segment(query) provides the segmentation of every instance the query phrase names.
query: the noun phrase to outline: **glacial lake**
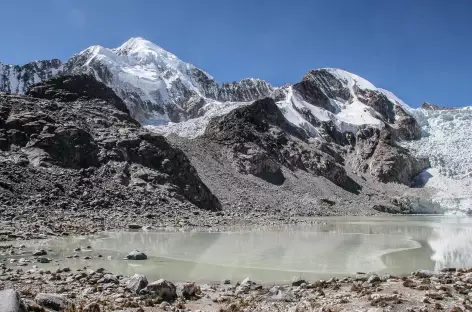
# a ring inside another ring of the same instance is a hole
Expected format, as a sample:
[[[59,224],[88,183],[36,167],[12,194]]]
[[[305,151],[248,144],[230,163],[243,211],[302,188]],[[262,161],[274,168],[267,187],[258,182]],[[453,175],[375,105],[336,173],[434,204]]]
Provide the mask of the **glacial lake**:
[[[248,277],[263,283],[280,283],[289,281],[296,275],[308,280],[355,274],[357,272],[372,272],[398,274],[406,274],[419,269],[439,270],[444,267],[467,267],[472,265],[472,218],[453,216],[387,216],[383,217],[334,217],[309,219],[313,224],[271,227],[240,228],[230,232],[176,232],[130,231],[110,232],[88,237],[68,237],[26,242],[28,246],[47,249],[49,258],[60,261],[47,264],[30,263],[25,270],[34,264],[44,268],[70,267],[74,269],[87,267],[94,269],[102,267],[116,274],[131,275],[138,272],[151,279],[164,278],[176,281],[218,282],[225,279],[235,282]],[[133,249],[137,249],[149,255],[147,260],[137,261],[122,260]],[[76,252],[81,258],[65,258],[74,254],[74,248],[91,246],[93,250]],[[31,253],[14,257],[31,258]],[[88,255],[91,260],[83,260]]]

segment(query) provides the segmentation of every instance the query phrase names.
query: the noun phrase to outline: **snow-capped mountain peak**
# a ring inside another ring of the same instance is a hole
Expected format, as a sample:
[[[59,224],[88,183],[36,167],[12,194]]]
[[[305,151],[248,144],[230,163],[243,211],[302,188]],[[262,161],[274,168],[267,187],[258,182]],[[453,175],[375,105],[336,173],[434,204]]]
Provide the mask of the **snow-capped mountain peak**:
[[[361,89],[378,90],[371,82],[357,75],[342,69],[334,68],[323,68],[319,70],[325,70],[340,80],[344,81],[347,86],[351,89],[356,85],[357,87]]]
[[[155,66],[155,69],[163,71],[167,69],[177,69],[185,71],[196,67],[184,62],[170,52],[151,42],[140,37],[135,38],[131,38],[119,47],[111,50],[117,55],[127,57],[127,62],[133,65],[139,65],[144,66],[148,65]],[[213,78],[208,75],[209,78]]]

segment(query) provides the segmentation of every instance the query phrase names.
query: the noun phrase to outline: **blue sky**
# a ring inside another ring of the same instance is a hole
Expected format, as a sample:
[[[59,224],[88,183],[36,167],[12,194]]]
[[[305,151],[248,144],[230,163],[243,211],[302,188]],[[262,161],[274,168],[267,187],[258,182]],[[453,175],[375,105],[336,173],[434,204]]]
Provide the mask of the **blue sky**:
[[[116,47],[134,35],[144,37],[210,73],[220,82],[239,80],[246,77],[262,78],[276,85],[299,81],[310,68],[336,67],[348,70],[366,78],[377,86],[391,90],[411,106],[417,106],[425,101],[447,106],[471,105],[472,71],[472,0],[402,0],[390,1],[368,0],[294,0],[290,1],[274,0],[133,0],[5,0],[2,4],[2,19],[3,29],[0,44],[0,62],[11,64],[22,64],[35,59],[59,58],[63,60],[91,45],[99,44],[106,47]]]

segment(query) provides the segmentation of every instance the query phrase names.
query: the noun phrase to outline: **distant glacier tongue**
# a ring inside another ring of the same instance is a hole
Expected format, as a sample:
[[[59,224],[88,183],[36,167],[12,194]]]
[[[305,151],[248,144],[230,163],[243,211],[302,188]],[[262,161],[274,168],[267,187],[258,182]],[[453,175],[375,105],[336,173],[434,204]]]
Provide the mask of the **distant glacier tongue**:
[[[424,155],[430,158],[432,168],[425,171],[419,176],[418,182],[426,187],[436,188],[437,192],[432,201],[438,203],[450,214],[467,214],[472,212],[472,113],[472,106],[463,108],[434,110],[430,109],[419,109],[414,112],[423,132],[422,140],[405,142],[404,145],[417,155]]]

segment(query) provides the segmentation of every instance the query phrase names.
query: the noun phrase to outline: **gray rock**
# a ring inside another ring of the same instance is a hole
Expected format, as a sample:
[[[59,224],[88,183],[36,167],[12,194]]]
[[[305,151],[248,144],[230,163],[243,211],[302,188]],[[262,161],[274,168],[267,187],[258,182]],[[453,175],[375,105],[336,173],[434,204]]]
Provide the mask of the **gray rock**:
[[[366,274],[362,273],[363,274],[357,274],[354,278],[355,281],[362,281],[364,282],[368,280],[368,276]]]
[[[129,260],[145,260],[147,259],[147,255],[142,252],[138,251],[139,250],[134,250],[128,254],[126,258]]]
[[[146,277],[143,275],[138,274],[134,274],[127,282],[126,284],[126,288],[132,292],[136,294],[137,294],[148,285],[148,281]]]
[[[269,289],[269,293],[273,295],[277,295],[279,291],[282,288],[279,286],[275,286]]]
[[[181,283],[177,284],[176,289],[177,296],[182,298],[187,299],[194,297],[199,291],[199,287],[193,282],[188,282],[186,283]]]
[[[0,311],[3,312],[26,312],[26,308],[23,303],[20,297],[19,293],[12,289],[8,289],[6,290],[0,291]]]
[[[128,227],[130,229],[142,229],[142,226],[137,224],[129,224]]]
[[[436,274],[433,271],[429,270],[420,270],[416,272],[415,271],[413,275],[417,276],[421,278],[425,278],[430,277]]]
[[[177,296],[176,290],[176,286],[171,282],[163,279],[159,279],[161,280],[155,281],[147,285],[146,289],[151,292],[164,299],[168,300],[168,299],[172,300],[176,298]]]
[[[251,289],[251,285],[252,287],[253,283],[248,276],[247,278],[244,279],[236,289],[235,292],[236,295],[243,294],[248,294]]]
[[[66,309],[67,307],[71,305],[71,303],[68,299],[61,295],[49,293],[40,293],[35,297],[35,301],[42,307],[56,311],[62,311]]]
[[[105,274],[102,278],[98,280],[98,283],[102,284],[105,283],[112,283],[117,284],[119,283],[118,279],[115,275],[111,274]]]
[[[293,276],[292,282],[292,286],[300,286],[302,284],[307,282],[301,278],[302,277],[296,276],[294,278]]]
[[[43,249],[38,249],[40,250],[36,250],[33,252],[33,256],[43,256],[47,255],[47,252]]]
[[[371,284],[376,283],[381,281],[380,277],[378,275],[374,274],[373,274],[367,279],[367,283]]]
[[[51,260],[45,257],[39,257],[38,259],[37,257],[37,262],[42,263],[50,263],[51,261]]]

